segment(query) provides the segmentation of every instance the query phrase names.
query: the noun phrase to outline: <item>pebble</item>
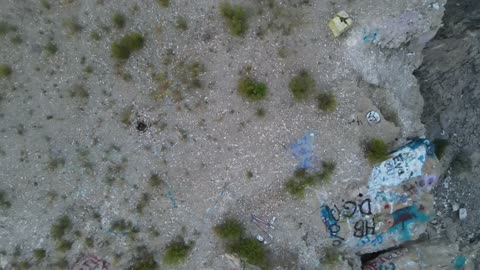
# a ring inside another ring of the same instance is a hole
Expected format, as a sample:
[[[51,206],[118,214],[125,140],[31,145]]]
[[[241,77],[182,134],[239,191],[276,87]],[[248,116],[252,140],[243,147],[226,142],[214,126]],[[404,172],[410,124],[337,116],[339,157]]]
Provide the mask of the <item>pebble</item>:
[[[466,219],[467,215],[467,211],[466,208],[461,208],[459,211],[459,218],[462,220]]]
[[[452,206],[452,208],[454,212],[459,210],[459,205],[456,203],[455,202]]]

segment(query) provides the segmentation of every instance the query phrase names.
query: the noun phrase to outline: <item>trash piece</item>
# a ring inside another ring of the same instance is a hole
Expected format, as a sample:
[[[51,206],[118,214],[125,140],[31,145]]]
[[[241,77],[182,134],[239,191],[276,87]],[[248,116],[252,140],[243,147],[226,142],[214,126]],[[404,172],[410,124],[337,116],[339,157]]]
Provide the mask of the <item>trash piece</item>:
[[[329,27],[332,31],[335,37],[339,36],[350,28],[353,23],[353,21],[345,11],[341,11],[336,14],[328,24]]]
[[[258,235],[257,234],[256,238],[258,241],[263,242],[264,242],[264,238],[262,236]]]
[[[366,115],[367,122],[370,124],[377,124],[381,122],[381,118],[379,113],[375,111],[368,111]]]
[[[459,217],[461,220],[466,219],[467,215],[467,211],[466,208],[460,208],[459,211]]]

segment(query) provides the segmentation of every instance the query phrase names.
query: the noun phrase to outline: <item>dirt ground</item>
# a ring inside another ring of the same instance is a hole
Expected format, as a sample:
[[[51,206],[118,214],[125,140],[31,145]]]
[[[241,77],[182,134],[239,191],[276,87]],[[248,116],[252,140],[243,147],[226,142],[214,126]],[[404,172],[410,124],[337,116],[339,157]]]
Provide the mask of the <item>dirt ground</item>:
[[[421,47],[396,47],[417,36],[402,36],[407,28],[381,36],[380,48],[362,43],[367,23],[379,24],[405,10],[421,10],[428,14],[411,33],[435,31],[443,10],[415,1],[315,1],[301,0],[279,1],[236,1],[248,10],[248,30],[244,37],[232,37],[219,11],[219,3],[213,0],[171,1],[167,8],[154,1],[82,1],[66,0],[57,2],[0,0],[0,20],[11,26],[0,38],[0,62],[11,67],[11,76],[0,80],[0,188],[11,207],[0,209],[0,269],[11,269],[15,263],[28,262],[32,269],[51,269],[64,259],[70,268],[87,253],[109,261],[110,269],[129,269],[139,246],[146,246],[161,267],[166,244],[179,235],[196,243],[186,261],[177,269],[239,269],[225,255],[225,249],[211,228],[227,217],[235,217],[244,223],[250,236],[267,235],[250,221],[252,212],[266,220],[277,219],[268,246],[274,269],[320,269],[326,246],[331,246],[319,213],[322,203],[354,196],[366,185],[371,169],[364,152],[365,141],[373,137],[384,139],[392,148],[407,142],[407,137],[421,135],[423,127],[419,117],[423,103],[411,72],[421,63]],[[306,198],[299,200],[286,193],[284,184],[300,163],[293,157],[291,147],[306,136],[312,138],[311,171],[320,171],[322,161],[335,161],[337,166],[331,184],[307,189]],[[130,32],[142,32],[146,46],[120,65],[111,56],[111,44]],[[237,81],[243,72],[266,84],[269,92],[264,100],[254,102],[245,100],[236,93]],[[308,70],[316,82],[315,90],[305,102],[295,102],[288,88],[290,79],[303,69]],[[73,244],[68,252],[59,252],[51,235],[52,224],[63,214],[72,219],[73,229],[64,237]],[[340,9],[349,12],[356,22],[346,36],[335,39],[326,24]],[[336,96],[337,106],[335,112],[323,112],[317,108],[316,95],[329,91]],[[138,233],[111,231],[112,223],[121,219],[132,222]],[[382,122],[369,125],[365,116],[371,110],[382,113]],[[126,16],[125,27],[118,29],[111,21],[116,11]],[[200,87],[187,75],[195,63],[202,67],[197,75]],[[46,259],[38,263],[33,259],[32,250],[46,249]],[[161,179],[158,186],[152,188],[151,179],[155,175]],[[188,23],[186,29],[178,23],[180,18]],[[395,72],[401,66],[408,66],[404,72]],[[85,239],[93,239],[93,245],[86,245]],[[143,212],[137,206],[143,201]]]

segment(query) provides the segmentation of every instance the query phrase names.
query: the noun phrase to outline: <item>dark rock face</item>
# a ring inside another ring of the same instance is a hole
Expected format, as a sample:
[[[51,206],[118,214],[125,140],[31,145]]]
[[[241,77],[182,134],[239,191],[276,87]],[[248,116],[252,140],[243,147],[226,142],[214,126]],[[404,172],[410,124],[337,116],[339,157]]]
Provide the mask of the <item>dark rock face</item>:
[[[460,1],[448,1],[444,18],[444,25],[433,40],[429,42],[424,50],[424,60],[422,66],[415,72],[425,102],[422,120],[426,127],[428,138],[447,139],[449,144],[441,163],[447,168],[443,183],[435,190],[436,206],[437,213],[444,219],[453,219],[455,229],[458,233],[458,238],[449,240],[458,241],[462,244],[472,244],[480,241],[480,215],[478,201],[480,194],[480,180],[478,182],[480,153],[480,1],[476,0]],[[466,211],[467,215],[466,219],[460,220],[458,211]]]

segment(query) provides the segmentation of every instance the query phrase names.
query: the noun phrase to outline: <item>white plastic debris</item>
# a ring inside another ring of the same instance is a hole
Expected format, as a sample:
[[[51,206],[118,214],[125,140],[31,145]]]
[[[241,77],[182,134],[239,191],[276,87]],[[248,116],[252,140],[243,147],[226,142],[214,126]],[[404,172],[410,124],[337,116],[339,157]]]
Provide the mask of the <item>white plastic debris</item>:
[[[460,208],[459,213],[459,217],[461,220],[466,219],[467,215],[467,211],[466,208]]]
[[[264,238],[262,236],[258,235],[257,234],[256,238],[258,241],[263,242],[264,242]]]

